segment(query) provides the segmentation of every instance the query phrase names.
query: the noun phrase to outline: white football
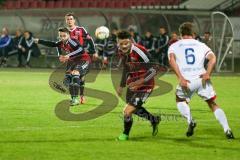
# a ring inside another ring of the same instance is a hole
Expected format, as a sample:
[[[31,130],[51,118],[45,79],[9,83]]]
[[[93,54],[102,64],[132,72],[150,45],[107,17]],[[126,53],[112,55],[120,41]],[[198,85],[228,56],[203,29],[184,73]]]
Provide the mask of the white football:
[[[104,26],[101,26],[97,28],[95,32],[95,35],[97,39],[105,39],[109,37],[109,29],[108,28]]]

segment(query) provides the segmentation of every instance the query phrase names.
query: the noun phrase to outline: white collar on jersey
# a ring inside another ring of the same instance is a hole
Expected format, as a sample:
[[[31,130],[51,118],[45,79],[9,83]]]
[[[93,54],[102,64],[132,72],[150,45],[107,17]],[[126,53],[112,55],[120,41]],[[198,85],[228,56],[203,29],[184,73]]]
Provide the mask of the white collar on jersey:
[[[73,29],[69,29],[70,31],[74,31],[77,27],[76,25]]]

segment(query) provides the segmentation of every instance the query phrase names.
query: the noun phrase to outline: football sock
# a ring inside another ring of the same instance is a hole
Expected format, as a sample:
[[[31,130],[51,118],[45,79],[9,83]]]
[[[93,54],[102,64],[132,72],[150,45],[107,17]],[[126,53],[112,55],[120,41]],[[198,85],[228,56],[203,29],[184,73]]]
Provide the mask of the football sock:
[[[85,82],[83,81],[81,81],[80,84],[80,96],[83,96],[84,94],[84,86]]]
[[[129,133],[131,129],[133,122],[133,120],[131,116],[124,116],[124,129],[123,133],[127,135],[129,135]]]
[[[77,76],[73,75],[72,77],[72,81],[70,85],[69,86],[69,91],[72,97],[77,97],[79,92],[79,85],[80,81],[79,76]]]
[[[186,118],[189,125],[191,123],[192,119],[189,106],[188,105],[186,102],[177,102],[177,107],[182,116]]]
[[[134,114],[135,114],[140,117],[144,118],[148,120],[152,123],[155,123],[157,119],[154,115],[148,112],[145,108],[141,106],[142,107],[138,107]]]
[[[230,130],[226,116],[224,112],[221,108],[219,108],[215,110],[214,113],[214,114],[216,118],[222,126],[224,130],[225,133],[227,130]]]

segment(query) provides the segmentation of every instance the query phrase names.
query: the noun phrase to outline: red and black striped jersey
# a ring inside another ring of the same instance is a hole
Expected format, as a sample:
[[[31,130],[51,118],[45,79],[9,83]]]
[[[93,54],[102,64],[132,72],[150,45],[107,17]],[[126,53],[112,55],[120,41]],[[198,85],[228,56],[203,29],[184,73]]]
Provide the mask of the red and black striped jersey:
[[[84,49],[88,50],[89,54],[90,52],[91,54],[96,52],[95,49],[95,47],[94,42],[92,38],[88,33],[84,27],[82,27],[76,26],[75,28],[70,30],[70,37],[73,39],[75,39],[79,41],[80,45],[82,45]]]
[[[152,60],[150,55],[144,47],[140,45],[136,44],[132,44],[130,52],[128,55],[123,55],[123,72],[120,86],[123,87],[125,87],[127,83],[128,84],[141,78],[144,78],[145,83],[143,84],[145,85],[137,90],[146,91],[150,89],[153,89],[154,85],[154,77],[156,74],[156,70],[152,67],[153,65]]]
[[[79,44],[78,40],[69,38],[67,41],[67,42],[60,41],[56,42],[54,42],[46,40],[39,40],[38,43],[49,47],[57,47],[58,53],[58,55],[60,55],[62,54],[62,50],[64,50],[70,58],[70,61],[90,61],[90,56],[84,51],[83,47]]]

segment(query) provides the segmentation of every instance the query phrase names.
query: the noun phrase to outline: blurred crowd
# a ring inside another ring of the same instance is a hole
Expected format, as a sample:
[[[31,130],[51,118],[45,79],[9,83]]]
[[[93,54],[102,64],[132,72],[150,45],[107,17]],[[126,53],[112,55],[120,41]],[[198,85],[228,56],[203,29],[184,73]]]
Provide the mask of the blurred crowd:
[[[11,56],[17,56],[18,64],[15,64],[19,67],[31,67],[31,57],[39,57],[41,54],[38,45],[34,43],[33,34],[29,31],[23,31],[19,29],[15,31],[15,35],[10,37],[8,29],[5,27],[1,29],[0,46],[0,67],[6,67],[8,63],[8,58]],[[140,35],[135,27],[129,26],[128,30],[132,36],[132,41],[139,44],[144,46],[152,56],[154,60],[162,65],[168,66],[168,59],[167,55],[168,47],[172,44],[179,40],[178,32],[173,32],[169,34],[166,29],[167,28],[161,27],[159,29],[159,33],[155,34],[149,31],[145,31],[143,35]],[[96,39],[95,42],[96,49],[98,53],[100,58],[93,63],[96,68],[103,67],[107,67],[109,62],[109,58],[117,52],[117,44],[116,35],[118,31],[117,29],[112,29],[110,35],[107,39]],[[213,46],[212,40],[210,32],[206,31],[204,35],[200,36],[196,34],[193,35],[195,39],[207,44],[211,49]]]
[[[33,39],[33,35],[30,31],[26,31],[16,30],[14,36],[10,36],[9,33],[8,29],[5,27],[3,28],[2,28],[0,40],[0,66],[2,67],[6,67],[7,65],[8,59],[11,55],[12,56],[16,55],[18,60],[18,67],[31,67],[30,62],[32,56],[37,57],[40,55],[40,51],[38,47],[34,42]]]
[[[169,34],[164,26],[159,28],[159,33],[155,34],[148,30],[145,31],[143,35],[141,35],[137,32],[137,28],[133,26],[129,26],[128,29],[132,37],[132,41],[145,47],[151,55],[151,56],[155,61],[155,62],[159,63],[164,66],[168,66],[168,59],[167,52],[170,45],[176,42],[180,39],[178,32],[173,32]],[[113,45],[116,44],[116,34],[119,30],[113,29],[109,38],[104,40],[96,40],[95,42],[99,55],[103,57],[103,65],[107,64],[107,58],[116,52],[117,45]],[[201,36],[194,33],[193,37],[197,40],[202,42],[206,44],[211,48],[213,47],[212,37],[210,32],[207,31]]]

